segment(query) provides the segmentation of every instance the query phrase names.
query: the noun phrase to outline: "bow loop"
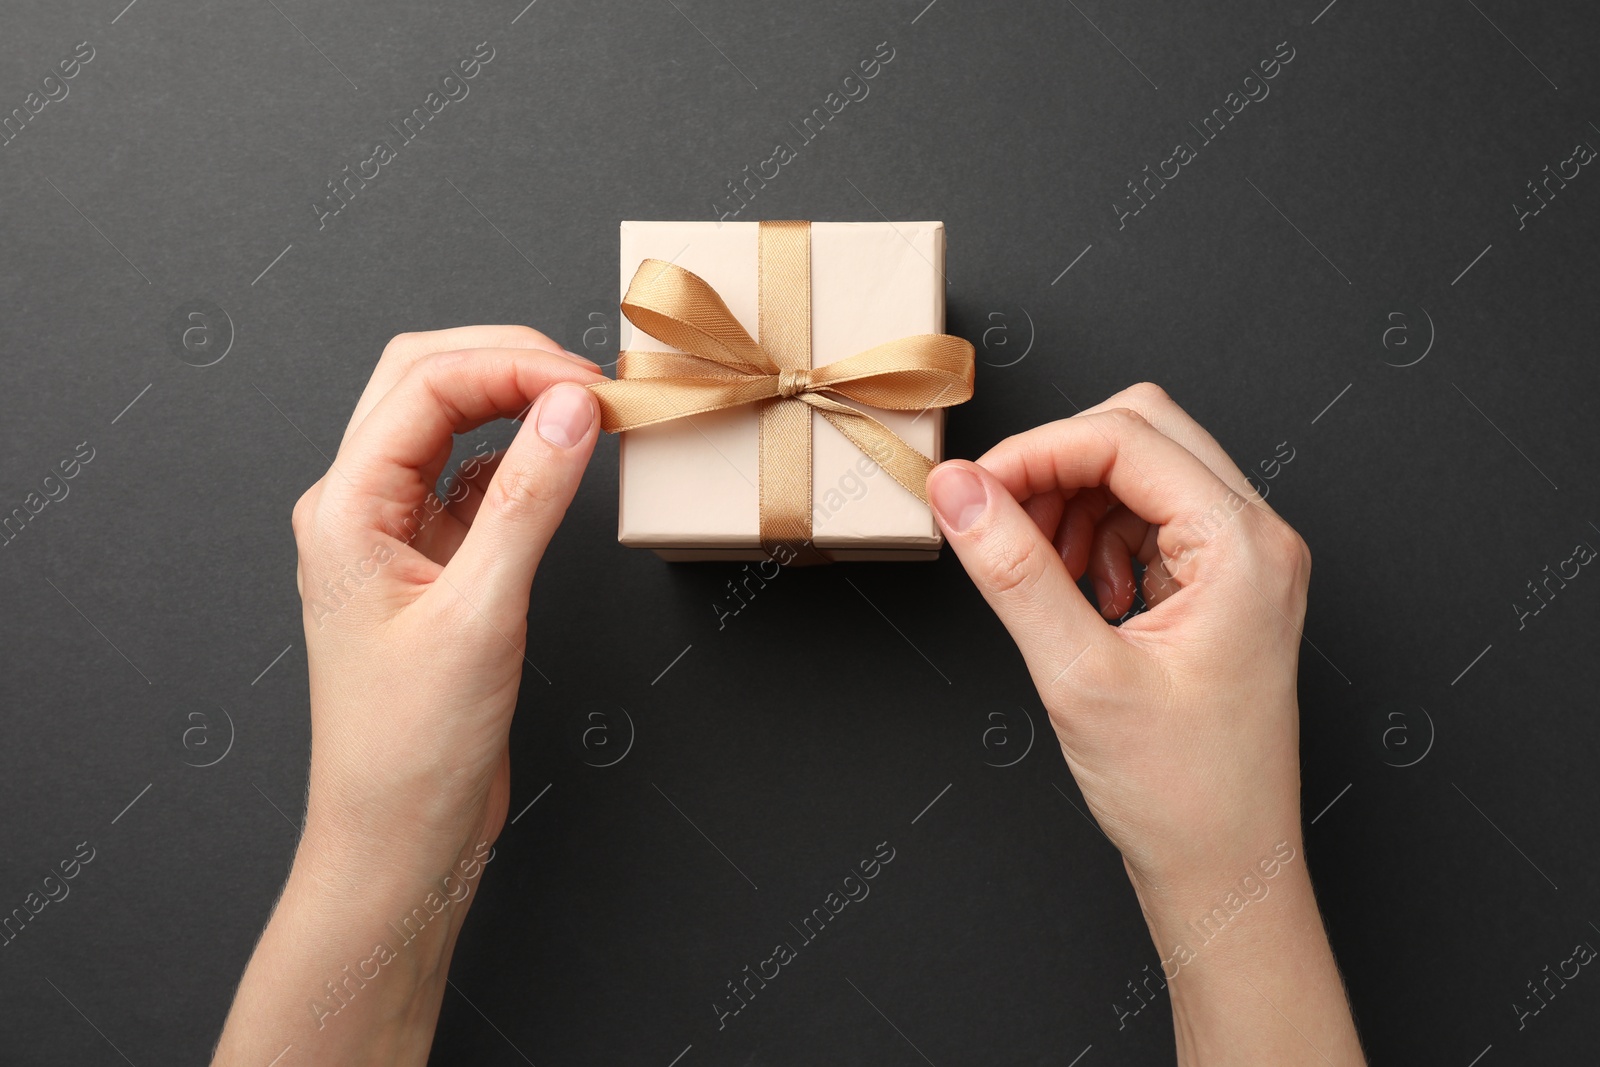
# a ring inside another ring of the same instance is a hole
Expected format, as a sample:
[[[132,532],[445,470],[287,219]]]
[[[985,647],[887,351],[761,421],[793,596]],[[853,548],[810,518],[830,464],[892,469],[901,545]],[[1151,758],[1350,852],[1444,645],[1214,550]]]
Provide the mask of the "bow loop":
[[[971,343],[951,335],[927,334],[896,339],[811,371],[813,388],[835,392],[866,405],[886,410],[919,410],[956,405],[972,398],[974,378],[974,353]]]
[[[744,374],[776,374],[779,368],[737,321],[714,288],[693,273],[663,260],[647,259],[641,263],[622,302],[622,310],[634,324],[647,333],[683,351],[692,353]]]

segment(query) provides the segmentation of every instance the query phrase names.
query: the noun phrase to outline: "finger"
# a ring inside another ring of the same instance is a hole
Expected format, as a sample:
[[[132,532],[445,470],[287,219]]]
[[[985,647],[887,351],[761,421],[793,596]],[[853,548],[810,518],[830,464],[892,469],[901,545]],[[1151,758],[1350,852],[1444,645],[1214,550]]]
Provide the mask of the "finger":
[[[464,540],[443,576],[495,624],[512,624],[526,617],[530,585],[546,548],[565,515],[593,451],[598,432],[598,407],[591,392],[577,384],[557,384],[541,395],[500,462]]]
[[[1158,529],[1124,507],[1116,507],[1097,526],[1087,572],[1095,589],[1102,614],[1108,619],[1119,618],[1132,608],[1135,599],[1136,585],[1131,559],[1137,559],[1146,566],[1146,572],[1162,569],[1157,544]]]
[[[1142,382],[1123,390],[1079,414],[1094,414],[1119,408],[1135,411],[1160,432],[1188,450],[1222,480],[1242,496],[1257,503],[1264,503],[1242,472],[1212,435],[1159,386],[1152,383]]]
[[[1076,492],[1067,500],[1065,510],[1054,540],[1055,548],[1061,556],[1075,582],[1082,578],[1086,571],[1097,525],[1113,504],[1102,487],[1091,487]]]
[[[1041,693],[1059,682],[1068,669],[1096,644],[1104,644],[1111,632],[1076,586],[1058,552],[1013,496],[993,475],[973,463],[958,460],[943,463],[928,476],[928,493],[940,527],[972,580],[1017,644]]]
[[[504,457],[504,452],[494,452],[482,457],[475,457],[464,464],[448,492],[454,499],[449,501],[449,511],[464,525],[469,526],[480,508],[484,497],[495,473]]]
[[[341,444],[387,392],[419,361],[436,353],[459,350],[499,348],[537,349],[554,353],[598,370],[598,366],[591,361],[563,349],[561,345],[540,331],[521,325],[475,325],[433,331],[401,334],[393,338],[385,348],[350,418]]]
[[[1034,522],[1047,540],[1053,540],[1056,536],[1068,502],[1060,491],[1052,491],[1031,497],[1021,502],[1024,510]]]
[[[547,352],[528,349],[487,349],[437,353],[415,364],[350,435],[334,462],[333,473],[325,479],[323,511],[341,516],[347,525],[384,531],[409,542],[415,531],[406,526],[419,506],[427,503],[452,448],[453,436],[498,418],[520,416],[548,387],[563,382],[589,383],[600,380],[600,375]]]
[[[1161,527],[1158,542],[1162,555],[1173,562],[1196,558],[1200,566],[1207,558],[1193,551],[1202,544],[1217,544],[1225,553],[1240,544],[1248,529],[1240,524],[1266,514],[1258,511],[1191,453],[1127,409],[1116,409],[1057,421],[1002,441],[977,461],[993,474],[1013,497],[1020,499],[1055,488],[1066,491],[1101,485],[1147,523]],[[1170,571],[1183,585],[1190,579],[1175,568]]]

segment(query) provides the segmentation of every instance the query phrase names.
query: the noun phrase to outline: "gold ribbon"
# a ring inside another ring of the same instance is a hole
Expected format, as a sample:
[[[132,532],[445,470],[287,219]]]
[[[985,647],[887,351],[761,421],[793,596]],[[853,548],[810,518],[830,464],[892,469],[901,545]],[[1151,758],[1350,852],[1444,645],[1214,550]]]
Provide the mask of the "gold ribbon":
[[[810,222],[763,221],[759,230],[759,343],[751,338],[710,285],[693,273],[660,260],[646,259],[637,270],[620,307],[635,326],[681,352],[633,351],[620,353],[617,379],[593,385],[605,430],[618,432],[750,404],[760,404],[759,529],[763,549],[773,554],[780,545],[807,562],[821,559],[812,545],[812,409],[821,415],[908,491],[926,504],[925,481],[934,463],[872,416],[833,397],[885,410],[923,410],[963,403],[973,393],[974,349],[966,339],[931,333],[900,338],[815,369],[811,364]]]

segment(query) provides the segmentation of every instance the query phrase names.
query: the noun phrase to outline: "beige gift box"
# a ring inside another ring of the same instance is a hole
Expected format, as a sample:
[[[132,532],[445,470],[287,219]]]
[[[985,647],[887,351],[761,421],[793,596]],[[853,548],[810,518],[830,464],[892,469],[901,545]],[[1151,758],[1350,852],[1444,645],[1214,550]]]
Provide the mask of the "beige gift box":
[[[759,406],[751,404],[622,432],[620,454],[619,542],[630,547],[649,548],[670,561],[766,559],[759,532]],[[942,222],[864,223],[811,223],[812,366],[820,367],[899,337],[944,332],[944,230]],[[835,561],[936,559],[943,540],[929,509],[813,410],[812,418],[812,543]],[[670,262],[705,279],[751,336],[759,341],[758,222],[622,222],[619,289],[624,296],[642,260],[653,258]],[[871,414],[918,451],[938,462],[942,457],[944,411],[889,411],[851,404]],[[676,351],[623,319],[621,349]]]

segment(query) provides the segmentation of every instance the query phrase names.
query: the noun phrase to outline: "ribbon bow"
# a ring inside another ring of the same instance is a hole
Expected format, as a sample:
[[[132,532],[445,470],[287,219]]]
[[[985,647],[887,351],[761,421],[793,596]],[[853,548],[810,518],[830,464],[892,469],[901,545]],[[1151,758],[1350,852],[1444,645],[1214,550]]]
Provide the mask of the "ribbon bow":
[[[620,354],[617,379],[592,385],[607,432],[618,432],[749,404],[760,404],[760,537],[769,554],[782,544],[798,555],[811,549],[811,410],[815,410],[908,491],[926,504],[925,481],[933,463],[874,417],[836,398],[886,410],[923,410],[963,403],[973,393],[974,349],[965,339],[943,334],[914,335],[887,342],[822,367],[811,367],[810,235],[808,222],[762,222],[760,226],[759,343],[750,337],[712,287],[697,275],[662,260],[646,259],[637,270],[620,307],[634,325],[681,352],[631,351]]]

